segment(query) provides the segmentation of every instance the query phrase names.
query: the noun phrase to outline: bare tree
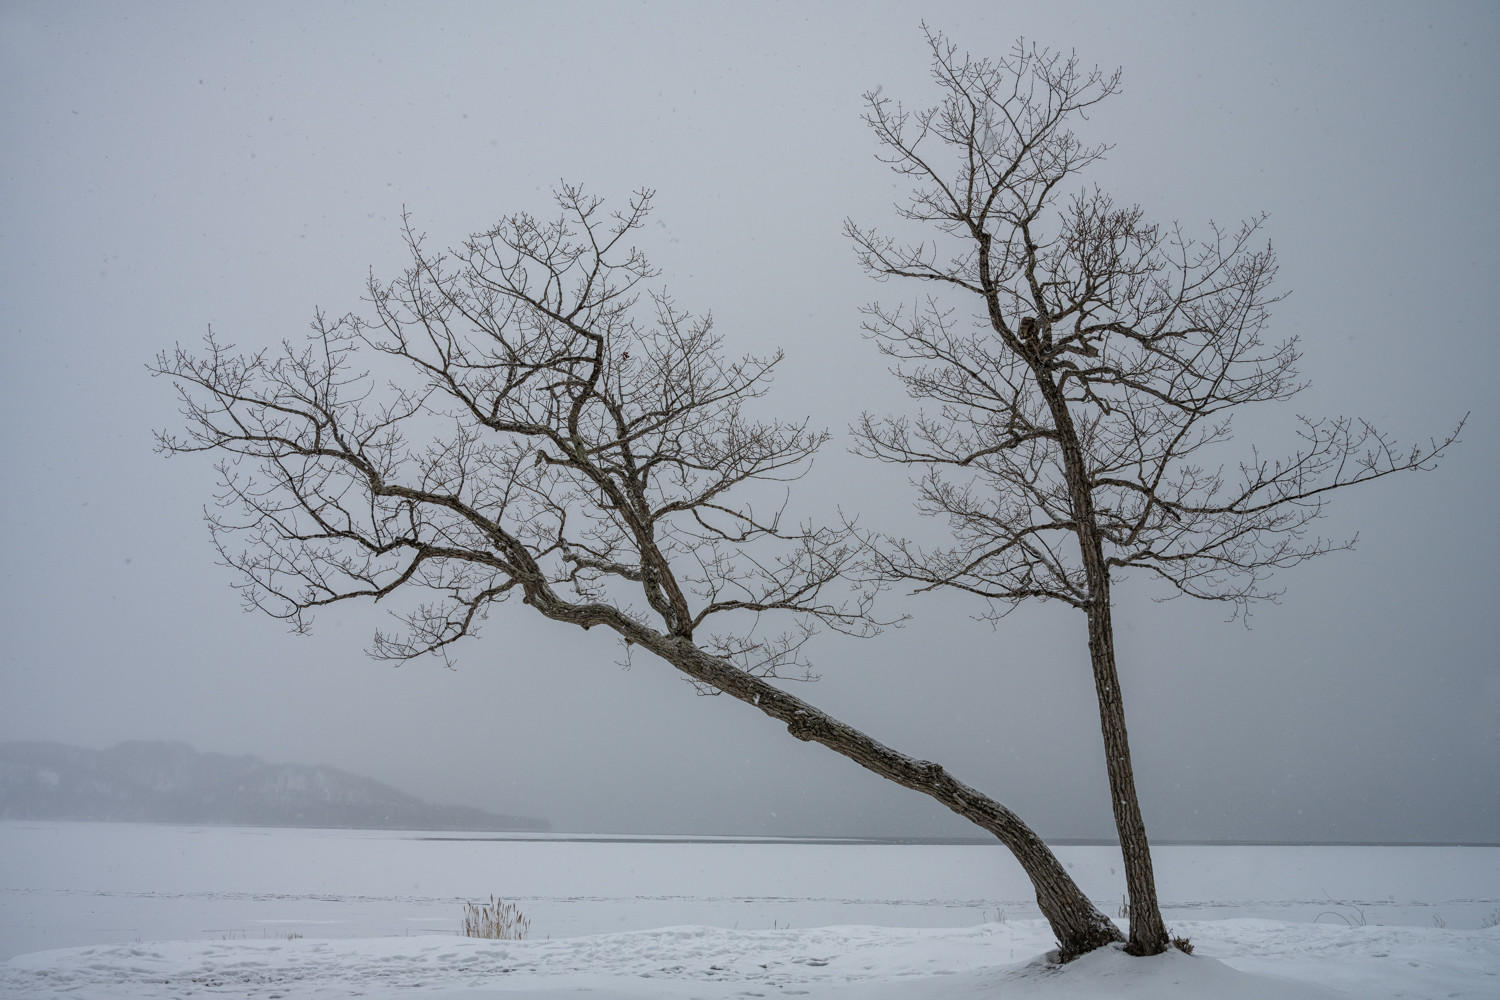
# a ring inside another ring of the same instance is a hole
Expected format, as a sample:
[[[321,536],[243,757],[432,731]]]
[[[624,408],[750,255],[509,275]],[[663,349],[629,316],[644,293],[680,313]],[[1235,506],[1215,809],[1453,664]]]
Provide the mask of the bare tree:
[[[1233,614],[1274,595],[1269,573],[1347,545],[1309,533],[1332,490],[1433,464],[1461,430],[1416,447],[1403,447],[1361,419],[1302,419],[1300,446],[1281,459],[1254,450],[1235,467],[1221,464],[1236,407],[1287,401],[1300,390],[1297,341],[1265,339],[1277,258],[1261,238],[1262,218],[1196,240],[1177,226],[1159,226],[1095,188],[1066,192],[1063,187],[1108,151],[1078,139],[1071,126],[1119,88],[1119,74],[1083,69],[1075,58],[1018,43],[1004,59],[974,59],[928,30],[940,103],[910,111],[877,91],[866,94],[866,117],[888,165],[915,185],[899,216],[924,228],[915,243],[847,223],[862,264],[875,277],[924,283],[928,294],[910,307],[867,306],[866,332],[890,359],[909,396],[931,407],[914,417],[864,417],[856,432],[862,454],[913,467],[917,509],[947,522],[953,544],[934,549],[891,538],[879,549],[882,576],[980,595],[998,617],[1028,598],[1060,601],[1084,613],[1114,812],[1129,888],[1130,952],[1157,954],[1169,941],[1157,903],[1149,846],[1137,800],[1113,645],[1110,587],[1117,575],[1136,570],[1187,596],[1229,603]]]
[[[826,435],[803,424],[751,419],[748,406],[765,393],[779,357],[728,360],[708,318],[689,314],[652,284],[658,273],[629,241],[650,209],[646,190],[615,214],[578,188],[564,187],[553,221],[516,214],[450,252],[432,253],[406,222],[411,267],[391,283],[369,282],[370,318],[316,316],[308,342],[244,355],[210,337],[201,354],[179,348],[158,356],[152,371],[176,382],[187,430],[157,435],[160,451],[216,453],[222,488],[208,522],[221,559],[237,574],[246,604],[305,630],[316,609],[346,601],[405,601],[398,632],[375,635],[371,655],[398,660],[451,652],[512,596],[552,621],[605,629],[668,663],[705,691],[729,694],[779,721],[796,738],[821,743],[876,774],[930,796],[999,838],[1027,871],[1065,959],[1122,937],[1081,891],[1048,848],[1013,812],[957,780],[939,765],[900,754],[771,683],[806,673],[803,643],[820,626],[862,636],[878,630],[867,592],[840,584],[857,552],[849,529],[789,524],[784,515],[786,484],[802,475]]]

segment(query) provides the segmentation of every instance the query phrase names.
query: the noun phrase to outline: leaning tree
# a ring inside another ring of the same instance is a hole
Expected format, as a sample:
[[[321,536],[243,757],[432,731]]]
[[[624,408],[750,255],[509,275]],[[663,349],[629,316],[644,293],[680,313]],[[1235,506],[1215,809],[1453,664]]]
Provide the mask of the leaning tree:
[[[640,192],[616,214],[576,187],[562,188],[553,220],[517,213],[448,252],[432,252],[406,223],[410,267],[393,281],[368,283],[368,315],[315,316],[309,340],[243,355],[210,335],[201,352],[180,347],[158,356],[151,370],[176,382],[186,430],[158,435],[160,451],[217,454],[221,490],[207,520],[221,560],[236,573],[246,604],[305,630],[317,609],[351,600],[396,604],[400,628],[374,637],[371,654],[397,660],[450,654],[508,599],[559,623],[610,630],[627,645],[654,654],[705,690],[728,694],[882,777],[926,794],[999,838],[1025,869],[1065,959],[1122,938],[1117,928],[1091,903],[1040,838],[1007,808],[959,781],[938,764],[905,756],[784,691],[774,680],[805,670],[804,642],[820,626],[858,635],[872,634],[871,593],[844,585],[858,548],[849,529],[790,523],[783,514],[785,484],[800,477],[827,435],[800,423],[752,419],[746,406],[764,394],[779,358],[727,357],[708,318],[684,311],[653,284],[657,274],[630,241],[649,211],[650,192]]]
[[[875,547],[879,576],[981,595],[999,616],[1028,598],[1059,601],[1083,612],[1115,819],[1128,884],[1131,953],[1153,955],[1167,946],[1131,763],[1111,625],[1111,583],[1127,571],[1152,578],[1189,597],[1228,603],[1235,613],[1269,596],[1268,573],[1344,546],[1309,532],[1330,491],[1405,470],[1428,468],[1459,434],[1404,448],[1362,419],[1301,419],[1300,443],[1281,459],[1257,452],[1225,465],[1233,412],[1250,404],[1284,402],[1300,391],[1298,341],[1266,338],[1277,258],[1261,237],[1262,217],[1199,237],[1145,220],[1141,209],[1072,182],[1109,148],[1082,142],[1071,126],[1119,88],[1119,74],[1083,69],[1074,57],[1018,44],[1001,60],[972,59],[938,33],[927,31],[940,101],[911,110],[876,91],[867,94],[866,118],[890,167],[914,185],[900,218],[921,228],[915,241],[848,223],[862,265],[877,278],[921,282],[928,293],[911,306],[868,306],[866,328],[922,412],[914,416],[864,417],[855,432],[864,455],[912,467],[918,510],[946,521],[953,541],[935,549],[892,537]]]

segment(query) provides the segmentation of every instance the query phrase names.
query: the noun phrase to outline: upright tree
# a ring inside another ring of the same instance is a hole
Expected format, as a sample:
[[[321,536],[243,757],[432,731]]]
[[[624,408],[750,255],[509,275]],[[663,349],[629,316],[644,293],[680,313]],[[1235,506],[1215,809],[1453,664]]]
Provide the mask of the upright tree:
[[[158,357],[152,369],[177,384],[186,430],[158,435],[160,451],[217,454],[222,487],[208,521],[220,558],[235,574],[247,605],[306,630],[316,610],[347,601],[378,601],[397,610],[398,631],[375,634],[371,655],[394,660],[450,654],[510,598],[554,622],[604,630],[659,658],[705,690],[728,694],[882,777],[926,794],[999,838],[1025,868],[1065,959],[1121,938],[1036,834],[1008,809],[959,781],[938,764],[902,755],[772,683],[805,670],[804,642],[819,626],[863,636],[877,630],[868,593],[842,585],[857,551],[849,530],[790,523],[778,504],[827,436],[800,422],[752,420],[746,405],[764,394],[779,358],[727,357],[709,319],[686,312],[654,285],[657,273],[631,241],[650,209],[649,191],[615,213],[576,187],[564,187],[553,220],[517,213],[447,253],[432,252],[407,224],[410,267],[394,281],[368,283],[369,316],[315,317],[309,339],[242,355],[210,335],[201,353],[179,347]]]
[[[926,406],[918,416],[865,416],[856,431],[864,455],[913,468],[918,510],[947,522],[953,543],[932,549],[890,538],[877,551],[880,574],[928,588],[953,588],[986,598],[997,615],[1030,598],[1059,601],[1082,612],[1099,711],[1110,791],[1129,892],[1130,952],[1153,955],[1168,946],[1134,780],[1113,640],[1110,585],[1123,573],[1139,573],[1191,597],[1228,603],[1236,613],[1273,594],[1269,573],[1344,546],[1309,532],[1331,491],[1401,471],[1428,468],[1459,434],[1405,448],[1361,419],[1301,419],[1300,444],[1279,460],[1253,449],[1236,464],[1224,464],[1235,410],[1252,404],[1286,402],[1300,390],[1297,339],[1269,340],[1266,333],[1277,261],[1257,219],[1195,239],[1177,225],[1160,226],[1077,178],[1108,151],[1079,139],[1072,126],[1119,89],[1120,74],[1082,68],[1076,58],[1019,43],[1001,60],[970,58],[941,35],[927,32],[939,103],[910,110],[877,91],[867,94],[866,120],[888,165],[914,185],[900,217],[922,228],[914,241],[847,224],[865,270],[880,279],[905,279],[927,287],[911,307],[868,306],[866,331],[890,359],[909,396]]]

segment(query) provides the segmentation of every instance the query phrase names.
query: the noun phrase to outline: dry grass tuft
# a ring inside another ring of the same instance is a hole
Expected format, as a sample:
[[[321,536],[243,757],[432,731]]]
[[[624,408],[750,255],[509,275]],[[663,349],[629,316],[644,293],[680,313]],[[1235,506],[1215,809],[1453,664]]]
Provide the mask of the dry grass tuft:
[[[488,904],[465,903],[464,936],[471,937],[504,940],[522,940],[530,928],[530,920],[513,903],[509,903],[492,896]]]

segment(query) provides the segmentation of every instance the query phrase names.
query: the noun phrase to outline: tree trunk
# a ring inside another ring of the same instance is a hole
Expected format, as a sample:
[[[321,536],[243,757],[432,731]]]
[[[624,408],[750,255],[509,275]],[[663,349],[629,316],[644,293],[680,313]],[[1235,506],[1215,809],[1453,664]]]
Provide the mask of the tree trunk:
[[[1129,938],[1126,950],[1135,955],[1156,955],[1168,949],[1169,941],[1157,900],[1149,843],[1138,803],[1114,651],[1110,599],[1109,569],[1105,561],[1093,503],[1092,485],[1083,456],[1083,452],[1068,404],[1057,384],[1038,359],[1033,359],[1033,370],[1056,427],[1088,591],[1088,640],[1111,792],[1112,808],[1123,859],[1129,902]]]
[[[666,642],[648,646],[681,671],[750,704],[783,723],[796,739],[818,742],[877,775],[927,795],[997,837],[1010,850],[1031,880],[1040,910],[1057,938],[1060,959],[1066,961],[1122,938],[1117,928],[1084,894],[1041,838],[1012,811],[958,780],[936,763],[910,758],[766,682],[698,649],[686,640],[662,637]]]
[[[600,623],[646,649],[691,678],[746,703],[786,725],[788,732],[800,740],[818,742],[875,774],[929,796],[990,833],[1011,851],[1032,883],[1040,911],[1056,936],[1060,959],[1066,961],[1102,946],[1124,940],[1118,929],[1080,889],[1044,841],[1011,810],[954,778],[938,763],[910,758],[763,680],[703,650],[684,637],[661,634],[605,605],[580,606],[550,601],[541,590],[529,598],[548,616],[586,626]]]
[[[1122,700],[1115,660],[1107,576],[1101,593],[1096,591],[1088,616],[1089,645],[1116,826],[1123,858],[1129,902],[1129,939],[1126,950],[1135,955],[1152,955],[1166,951],[1169,942],[1157,899],[1150,847],[1136,792]]]

